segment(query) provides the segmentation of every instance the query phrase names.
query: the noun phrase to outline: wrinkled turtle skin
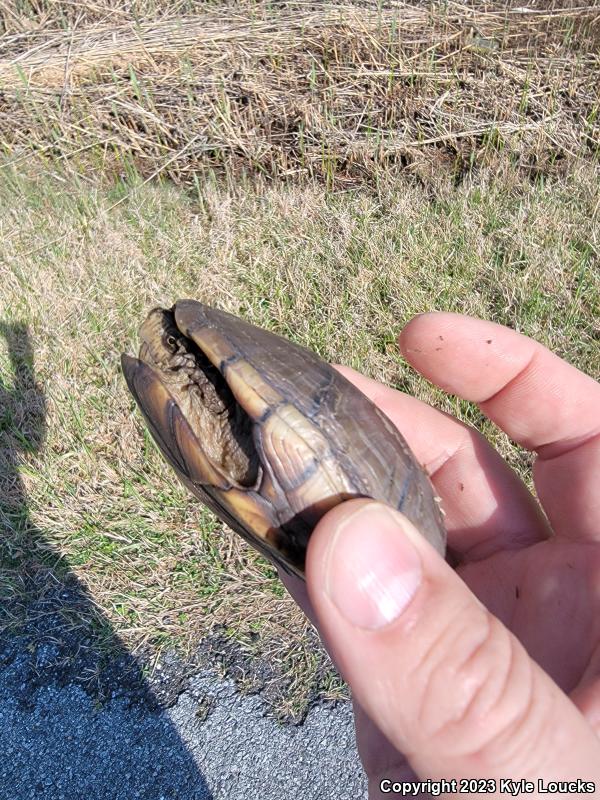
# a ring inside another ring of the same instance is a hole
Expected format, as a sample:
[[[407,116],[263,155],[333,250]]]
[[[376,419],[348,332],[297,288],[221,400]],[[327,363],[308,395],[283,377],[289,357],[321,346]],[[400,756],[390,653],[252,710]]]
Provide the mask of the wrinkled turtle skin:
[[[440,553],[444,554],[446,537],[441,514],[428,478],[415,459],[401,434],[382,412],[351,383],[311,351],[224,312],[191,300],[179,300],[171,310],[153,309],[141,327],[139,360],[123,354],[122,363],[127,383],[158,446],[183,483],[222,520],[278,565],[303,578],[307,542],[317,521],[332,507],[352,497],[371,497],[401,510]]]

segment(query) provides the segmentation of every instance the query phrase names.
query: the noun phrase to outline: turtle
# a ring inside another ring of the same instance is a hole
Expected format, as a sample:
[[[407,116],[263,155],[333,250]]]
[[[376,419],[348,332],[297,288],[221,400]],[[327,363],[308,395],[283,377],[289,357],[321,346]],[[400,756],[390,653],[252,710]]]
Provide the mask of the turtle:
[[[329,509],[353,497],[373,498],[403,512],[442,556],[447,542],[442,513],[429,478],[397,428],[378,407],[339,372],[311,350],[224,311],[191,299],[182,299],[168,309],[153,307],[140,327],[139,358],[122,354],[122,366],[126,382],[160,451],[186,487],[232,529],[283,570],[304,579],[306,550],[314,526]]]

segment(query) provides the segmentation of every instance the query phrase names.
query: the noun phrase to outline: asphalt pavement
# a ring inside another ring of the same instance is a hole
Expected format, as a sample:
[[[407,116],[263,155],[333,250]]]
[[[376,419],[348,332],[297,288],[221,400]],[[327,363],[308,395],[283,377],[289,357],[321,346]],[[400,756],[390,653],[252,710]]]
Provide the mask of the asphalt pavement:
[[[119,693],[101,704],[78,684],[56,682],[56,671],[50,671],[48,680],[31,680],[32,657],[38,666],[53,657],[52,648],[44,644],[39,652],[32,653],[31,648],[0,650],[0,800],[237,800],[330,800],[357,800],[366,797],[366,783],[356,752],[350,704],[344,702],[334,707],[313,706],[302,725],[282,724],[274,719],[261,695],[240,695],[232,681],[217,679],[213,670],[204,670],[186,680],[185,688],[169,708],[160,708]]]

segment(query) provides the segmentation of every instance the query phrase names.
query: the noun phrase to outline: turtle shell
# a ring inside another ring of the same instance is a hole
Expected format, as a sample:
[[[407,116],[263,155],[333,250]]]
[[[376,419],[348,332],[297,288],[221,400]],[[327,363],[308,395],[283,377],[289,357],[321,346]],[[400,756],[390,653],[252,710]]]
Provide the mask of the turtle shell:
[[[317,521],[333,506],[352,497],[371,497],[402,511],[440,553],[444,554],[446,538],[442,516],[430,482],[397,428],[366,396],[314,352],[234,316],[192,300],[179,300],[171,310],[154,309],[141,327],[140,359],[122,356],[126,380],[161,451],[188,488],[231,527],[279,565],[302,577],[308,540]]]

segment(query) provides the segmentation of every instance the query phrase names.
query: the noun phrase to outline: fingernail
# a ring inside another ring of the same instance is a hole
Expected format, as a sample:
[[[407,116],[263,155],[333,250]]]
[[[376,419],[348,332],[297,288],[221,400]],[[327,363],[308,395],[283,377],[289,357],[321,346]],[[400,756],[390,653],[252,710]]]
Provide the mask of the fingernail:
[[[325,591],[339,611],[350,623],[362,628],[374,630],[385,626],[397,618],[411,601],[421,582],[422,572],[420,558],[412,543],[403,530],[406,524],[404,517],[384,505],[371,503],[366,505],[340,524],[333,534],[326,557],[326,570]]]

